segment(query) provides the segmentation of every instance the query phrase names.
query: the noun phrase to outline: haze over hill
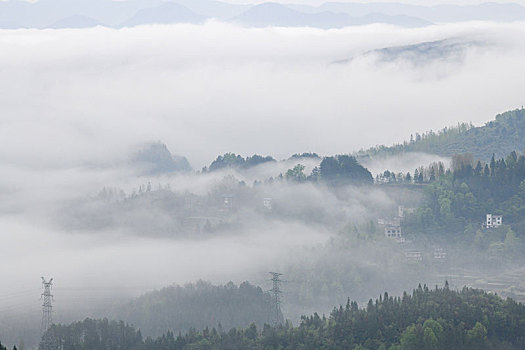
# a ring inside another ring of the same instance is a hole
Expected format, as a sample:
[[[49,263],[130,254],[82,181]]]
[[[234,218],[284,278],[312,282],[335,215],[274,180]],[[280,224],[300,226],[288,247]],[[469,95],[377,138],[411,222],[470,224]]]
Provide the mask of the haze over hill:
[[[367,309],[367,300],[386,291],[398,296],[422,283],[434,286],[448,280],[451,292],[468,284],[523,301],[525,234],[525,155],[523,151],[523,111],[525,84],[525,22],[506,22],[520,15],[520,6],[502,4],[447,8],[449,18],[422,18],[419,14],[436,14],[440,8],[384,4],[326,4],[320,7],[298,7],[284,4],[238,5],[206,1],[177,1],[42,0],[35,3],[0,1],[0,22],[18,30],[0,29],[0,340],[11,347],[23,339],[29,347],[38,345],[42,312],[40,276],[54,277],[54,322],[74,323],[81,341],[83,327],[136,331],[118,322],[81,320],[85,318],[128,317],[155,335],[168,331],[161,328],[218,327],[219,317],[233,326],[246,326],[253,342],[263,334],[245,323],[262,321],[249,306],[263,305],[273,287],[268,271],[283,273],[282,315],[297,325],[302,316],[326,313],[351,298]],[[462,340],[484,332],[473,320],[480,321],[492,341],[507,341],[491,335],[495,328],[477,313],[461,328],[450,327]],[[401,325],[390,345],[406,330],[423,331],[424,323],[414,314],[414,325]],[[204,280],[205,288],[162,288]],[[219,337],[244,339],[245,331],[225,331]],[[307,329],[317,333],[320,328],[284,327],[290,334]],[[459,123],[468,123],[440,132],[426,132]],[[130,305],[126,312],[113,313],[115,305]],[[212,330],[190,331],[187,340]],[[475,294],[501,305],[499,297]],[[325,325],[321,317],[311,316],[314,324]],[[250,287],[238,293],[242,282],[249,281]],[[276,334],[278,328],[266,327],[265,334]],[[220,302],[205,304],[202,295]],[[425,25],[408,25],[407,18]],[[372,148],[404,142],[401,146]]]
[[[390,147],[384,146],[379,146],[358,152],[362,158],[373,157],[386,157],[396,156],[408,152],[419,152],[438,155],[444,157],[450,157],[456,154],[467,153],[472,155],[477,159],[488,161],[493,153],[497,157],[503,157],[512,152],[525,150],[525,109],[522,108],[500,114],[493,120],[480,127],[475,127],[466,123],[461,123],[454,127],[446,127],[436,132],[431,131],[421,134],[412,135],[410,140]]]

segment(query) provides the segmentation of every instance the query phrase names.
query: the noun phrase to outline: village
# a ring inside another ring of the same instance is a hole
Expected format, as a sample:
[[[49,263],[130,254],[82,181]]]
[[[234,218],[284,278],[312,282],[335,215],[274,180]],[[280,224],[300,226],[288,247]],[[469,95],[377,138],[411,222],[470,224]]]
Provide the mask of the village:
[[[404,246],[403,253],[407,262],[416,263],[422,262],[425,255],[428,255],[433,262],[443,262],[447,260],[447,253],[445,249],[441,247],[435,247],[431,253],[427,253],[422,249],[418,249],[413,242],[407,239],[403,233],[402,226],[407,214],[411,214],[415,212],[416,208],[409,208],[399,205],[396,216],[390,219],[378,219],[377,222],[379,225],[384,227],[384,237],[397,243]],[[482,229],[489,230],[500,227],[503,223],[503,216],[488,213],[485,220],[481,225]]]

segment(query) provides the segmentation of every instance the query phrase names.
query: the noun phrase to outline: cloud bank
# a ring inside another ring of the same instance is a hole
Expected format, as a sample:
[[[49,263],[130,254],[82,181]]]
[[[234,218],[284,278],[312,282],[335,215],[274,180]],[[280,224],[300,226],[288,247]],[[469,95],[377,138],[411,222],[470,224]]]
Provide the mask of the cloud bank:
[[[245,28],[209,21],[204,25],[141,26],[127,29],[1,30],[0,37],[0,271],[3,281],[0,292],[11,293],[32,288],[43,273],[76,286],[100,282],[107,288],[134,278],[146,278],[144,288],[158,287],[174,282],[182,283],[201,277],[222,281],[241,277],[246,266],[260,269],[270,259],[287,258],[289,249],[295,249],[297,240],[313,245],[328,241],[330,234],[319,229],[296,224],[247,230],[245,238],[231,237],[203,242],[174,242],[128,235],[117,230],[71,234],[54,225],[54,215],[68,200],[96,194],[104,185],[132,189],[140,180],[124,164],[137,145],[158,140],[165,142],[173,153],[186,156],[196,169],[210,163],[218,154],[233,152],[245,155],[261,154],[283,159],[294,153],[315,152],[324,155],[347,153],[378,144],[389,144],[409,138],[410,134],[466,121],[481,124],[493,118],[494,114],[524,105],[525,75],[525,24],[464,23],[435,26],[417,30],[378,25],[329,30],[298,28]],[[469,43],[456,54],[417,63],[403,55],[384,60],[376,53],[378,49],[451,39]],[[173,189],[204,193],[212,178],[174,179]],[[369,197],[353,193],[344,215],[364,215],[363,203]],[[338,205],[337,200],[309,191],[309,200]],[[388,164],[402,171],[409,160],[401,159]],[[372,199],[394,205],[382,193],[375,193]],[[287,198],[294,191],[284,188],[280,195]],[[247,181],[253,181],[255,174],[246,174]]]
[[[231,151],[247,154],[260,153],[283,157],[299,151],[316,151],[322,154],[344,153],[372,145],[400,141],[416,131],[438,128],[461,121],[472,121],[478,124],[490,119],[498,112],[521,105],[524,101],[519,92],[525,84],[520,63],[525,52],[521,40],[525,26],[476,23],[442,26],[413,30],[377,25],[339,30],[293,29],[276,28],[250,29],[217,23],[203,25],[148,26],[118,30],[100,28],[81,30],[28,30],[2,31],[0,37],[2,127],[0,158],[2,162],[40,166],[74,166],[94,162],[112,162],[133,144],[147,140],[163,140],[174,153],[185,154],[194,165],[202,166],[220,153]],[[403,59],[382,63],[361,54],[375,49],[450,38],[460,37],[479,40],[485,45],[466,49],[460,61],[435,61],[416,67]],[[345,64],[331,64],[349,58],[355,58]]]
[[[95,194],[102,186],[133,187],[137,182],[130,170],[120,166],[139,143],[158,140],[165,142],[173,153],[185,155],[196,169],[206,165],[220,153],[233,152],[248,155],[255,153],[285,158],[294,153],[310,151],[325,154],[346,153],[377,144],[388,144],[410,138],[409,134],[466,121],[482,124],[499,112],[523,105],[525,46],[523,42],[525,24],[466,23],[436,26],[416,30],[377,25],[331,30],[299,28],[244,28],[216,22],[201,25],[144,26],[118,30],[105,28],[52,30],[0,30],[0,122],[0,178],[1,208],[4,213],[48,212],[48,208],[68,198]],[[384,60],[373,52],[383,48],[446,40],[451,38],[476,45],[462,45],[459,54],[416,64],[402,55]],[[39,220],[46,222],[46,215],[38,214]],[[381,171],[381,165],[374,165],[374,170]]]

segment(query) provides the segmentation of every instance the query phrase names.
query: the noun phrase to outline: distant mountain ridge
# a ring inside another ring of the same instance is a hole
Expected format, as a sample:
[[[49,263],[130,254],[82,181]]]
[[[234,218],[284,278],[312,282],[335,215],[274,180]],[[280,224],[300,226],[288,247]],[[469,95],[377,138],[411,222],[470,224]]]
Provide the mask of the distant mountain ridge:
[[[223,21],[237,21],[249,26],[303,26],[323,28],[338,28],[346,26],[376,23],[383,23],[409,27],[418,27],[435,23],[480,20],[495,21],[499,22],[525,20],[525,6],[512,3],[487,3],[476,5],[461,6],[450,4],[445,4],[431,7],[398,3],[354,3],[328,2],[316,7],[303,5],[266,3],[255,5],[241,5],[212,0],[128,0],[124,1],[102,0],[39,0],[33,3],[20,0],[0,0],[0,29],[33,28],[80,28],[99,25],[118,28],[123,25],[127,26],[160,23],[201,23],[205,20],[213,18]]]
[[[311,13],[305,13],[280,4],[267,2],[253,7],[242,14],[232,19],[232,21],[256,27],[276,26],[287,27],[313,27],[326,29],[335,28],[340,28],[348,26],[363,25],[375,23],[380,23],[397,25],[407,27],[420,27],[430,25],[433,23],[418,18],[400,15],[387,15],[380,13],[372,13],[357,17],[350,16],[349,14],[326,11]]]
[[[409,62],[415,66],[423,66],[436,63],[440,61],[453,62],[461,62],[465,57],[466,53],[469,48],[476,48],[490,45],[484,42],[471,40],[464,38],[456,38],[453,37],[440,40],[421,42],[413,44],[387,47],[371,50],[349,58],[331,62],[337,64],[345,64],[350,62],[357,57],[369,57],[378,62],[391,62],[402,61]]]
[[[86,28],[95,27],[104,24],[94,19],[89,17],[78,15],[74,15],[69,17],[64,18],[50,25],[49,28],[57,29],[66,28]]]
[[[463,153],[470,153],[477,159],[488,161],[494,153],[497,158],[504,157],[513,151],[522,152],[525,148],[525,112],[523,108],[510,111],[497,115],[495,120],[488,122],[483,126],[475,127],[471,124],[463,123],[455,127],[448,127],[436,132],[431,131],[421,135],[417,134],[409,141],[391,146],[378,146],[357,152],[358,158],[389,156],[410,152],[422,152],[447,157]]]
[[[432,63],[438,60],[446,60],[448,61],[460,59],[468,48],[474,46],[480,46],[484,44],[457,38],[450,38],[448,39],[420,43],[409,45],[390,47],[375,50],[367,53],[368,54],[375,54],[381,61],[390,62],[400,59],[410,61],[416,65]]]
[[[130,27],[147,24],[161,24],[184,23],[200,24],[206,20],[206,17],[198,14],[181,5],[175,3],[167,2],[157,7],[151,8],[141,9],[131,18],[120,25],[124,27]]]
[[[290,7],[305,12],[310,12],[329,11],[341,13],[346,13],[356,17],[363,16],[372,13],[382,13],[386,15],[403,15],[417,17],[430,22],[451,22],[472,21],[477,20],[482,21],[486,20],[499,22],[525,20],[525,7],[519,4],[511,2],[503,3],[487,2],[479,4],[467,5],[459,5],[451,3],[446,3],[432,6],[418,5],[399,2],[326,2],[317,7],[301,5],[289,5]]]

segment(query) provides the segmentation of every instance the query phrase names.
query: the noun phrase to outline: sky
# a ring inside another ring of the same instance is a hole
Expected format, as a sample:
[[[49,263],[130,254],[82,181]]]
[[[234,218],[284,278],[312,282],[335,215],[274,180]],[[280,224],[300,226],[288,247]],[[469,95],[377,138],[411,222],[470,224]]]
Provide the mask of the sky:
[[[445,4],[451,4],[464,5],[479,4],[488,2],[503,3],[512,3],[525,4],[525,1],[521,0],[493,0],[489,1],[485,0],[453,0],[449,1],[435,0],[382,0],[378,1],[362,0],[339,0],[335,2],[349,2],[370,3],[374,2],[393,3],[403,3],[419,5],[430,6]],[[274,3],[293,4],[302,4],[315,6],[327,2],[326,0],[273,0]],[[256,4],[269,1],[259,0],[224,0],[224,2],[239,4]]]
[[[335,2],[349,2],[370,3],[374,2],[393,3],[402,3],[419,5],[430,6],[445,4],[451,4],[464,5],[479,4],[488,2],[499,3],[515,3],[525,5],[525,0],[484,0],[452,0],[448,1],[436,0],[379,0],[375,1],[365,0],[338,0]],[[237,4],[257,4],[265,2],[270,2],[286,4],[300,4],[316,6],[329,1],[323,0],[274,0],[270,1],[260,0],[221,0],[219,1]],[[26,0],[29,2],[36,2],[39,0]],[[114,0],[117,1],[127,1],[125,0]],[[1,1],[11,1],[9,0],[0,0]]]

